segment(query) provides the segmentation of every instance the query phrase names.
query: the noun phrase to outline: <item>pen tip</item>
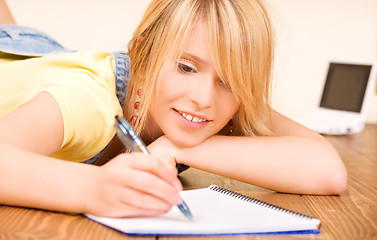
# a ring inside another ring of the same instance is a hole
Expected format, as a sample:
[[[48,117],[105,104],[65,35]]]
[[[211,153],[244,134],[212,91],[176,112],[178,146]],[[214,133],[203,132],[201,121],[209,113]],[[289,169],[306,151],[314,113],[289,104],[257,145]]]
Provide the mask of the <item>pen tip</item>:
[[[191,221],[192,221],[192,216],[191,212],[185,202],[183,201],[182,203],[178,205],[179,210],[183,213],[186,217],[187,218]]]

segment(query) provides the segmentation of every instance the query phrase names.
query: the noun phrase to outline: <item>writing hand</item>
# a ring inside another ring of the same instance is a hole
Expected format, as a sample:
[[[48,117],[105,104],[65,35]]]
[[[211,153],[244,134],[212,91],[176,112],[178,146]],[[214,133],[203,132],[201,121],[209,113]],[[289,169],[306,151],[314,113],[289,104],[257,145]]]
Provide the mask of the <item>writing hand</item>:
[[[182,186],[177,177],[177,172],[175,168],[164,163],[151,155],[147,155],[142,153],[132,153],[130,154],[121,154],[102,166],[98,167],[94,182],[88,190],[87,209],[87,213],[95,215],[113,217],[127,217],[157,215],[165,213],[173,206],[183,202],[178,192],[182,190]]]

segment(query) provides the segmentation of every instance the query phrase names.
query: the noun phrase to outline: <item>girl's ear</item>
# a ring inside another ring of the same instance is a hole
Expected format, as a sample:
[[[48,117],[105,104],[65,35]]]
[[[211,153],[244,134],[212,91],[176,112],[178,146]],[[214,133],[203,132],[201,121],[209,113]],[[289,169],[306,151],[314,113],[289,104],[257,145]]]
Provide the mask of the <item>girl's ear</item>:
[[[144,37],[143,36],[139,36],[136,40],[135,42],[136,44],[136,48],[138,48],[140,44],[141,44],[144,39]]]

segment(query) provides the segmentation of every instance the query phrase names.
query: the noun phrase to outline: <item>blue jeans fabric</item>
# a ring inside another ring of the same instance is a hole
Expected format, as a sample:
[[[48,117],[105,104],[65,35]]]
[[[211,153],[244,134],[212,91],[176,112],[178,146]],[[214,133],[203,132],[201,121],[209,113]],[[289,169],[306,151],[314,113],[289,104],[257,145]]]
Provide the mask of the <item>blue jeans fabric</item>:
[[[28,56],[32,57],[41,56],[51,53],[65,52],[69,52],[73,51],[65,48],[52,38],[46,34],[37,30],[28,27],[16,25],[4,25],[0,27],[0,51],[16,55]]]
[[[47,54],[67,52],[75,52],[65,48],[51,37],[44,33],[29,27],[14,25],[4,25],[0,27],[0,52],[27,57],[39,57]],[[115,62],[116,91],[116,95],[122,108],[124,107],[129,77],[129,68],[130,64],[128,56],[125,52],[118,51],[116,52],[112,52]],[[107,148],[106,146],[102,151],[92,158],[85,161],[84,163],[94,164],[100,158]]]

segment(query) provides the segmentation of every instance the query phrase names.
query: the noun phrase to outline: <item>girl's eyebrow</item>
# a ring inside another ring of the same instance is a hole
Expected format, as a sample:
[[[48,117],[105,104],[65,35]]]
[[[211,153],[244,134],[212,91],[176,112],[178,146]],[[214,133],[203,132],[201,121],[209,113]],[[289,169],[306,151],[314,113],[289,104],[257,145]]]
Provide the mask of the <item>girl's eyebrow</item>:
[[[181,58],[189,60],[197,63],[203,65],[209,65],[209,63],[205,60],[199,57],[189,53],[182,51],[181,56]]]

